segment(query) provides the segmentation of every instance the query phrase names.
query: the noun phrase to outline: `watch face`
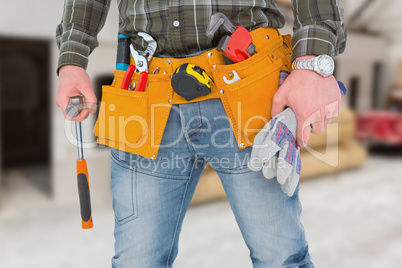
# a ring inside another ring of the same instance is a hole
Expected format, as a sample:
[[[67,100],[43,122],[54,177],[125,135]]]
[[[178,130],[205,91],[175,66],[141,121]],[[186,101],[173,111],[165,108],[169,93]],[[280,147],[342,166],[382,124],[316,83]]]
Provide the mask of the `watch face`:
[[[330,75],[333,73],[334,67],[334,63],[332,58],[328,56],[324,55],[320,57],[318,64],[320,71],[325,75]]]

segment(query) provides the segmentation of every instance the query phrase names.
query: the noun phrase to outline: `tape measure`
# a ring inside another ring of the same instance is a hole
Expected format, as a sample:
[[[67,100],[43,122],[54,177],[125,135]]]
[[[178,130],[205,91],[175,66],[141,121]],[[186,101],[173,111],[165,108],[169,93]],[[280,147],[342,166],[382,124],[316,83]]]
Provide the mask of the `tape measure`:
[[[172,77],[171,83],[174,91],[179,95],[183,97],[188,101],[190,101],[195,98],[199,96],[205,96],[211,92],[211,85],[212,79],[206,74],[205,70],[196,65],[186,63],[178,67],[175,71]]]

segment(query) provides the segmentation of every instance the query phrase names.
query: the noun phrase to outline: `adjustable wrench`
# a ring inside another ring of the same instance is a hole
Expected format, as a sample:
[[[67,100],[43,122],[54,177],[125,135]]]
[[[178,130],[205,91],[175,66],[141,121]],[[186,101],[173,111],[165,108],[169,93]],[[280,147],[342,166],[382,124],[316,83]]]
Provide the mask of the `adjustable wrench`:
[[[230,60],[235,63],[242,61],[248,58],[257,52],[255,46],[252,42],[252,37],[248,30],[241,26],[234,26],[226,16],[222,13],[218,12],[211,16],[211,18],[207,28],[207,36],[212,37],[219,28],[221,26],[231,35],[222,37],[217,47],[217,50],[223,53]]]
[[[144,32],[139,32],[138,35],[142,37],[148,44],[148,46],[144,52],[143,51],[142,55],[147,56],[148,56],[147,61],[150,62],[156,50],[157,46],[157,44],[155,40],[148,34]]]

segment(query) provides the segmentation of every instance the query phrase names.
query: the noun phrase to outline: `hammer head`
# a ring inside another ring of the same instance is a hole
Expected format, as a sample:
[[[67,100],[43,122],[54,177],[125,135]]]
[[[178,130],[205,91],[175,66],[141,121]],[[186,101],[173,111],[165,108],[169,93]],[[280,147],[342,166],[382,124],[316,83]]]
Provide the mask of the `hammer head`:
[[[77,96],[70,98],[70,100],[69,104],[66,108],[66,115],[72,118],[73,118],[79,115],[79,114],[84,107],[83,97],[80,95],[81,96]]]

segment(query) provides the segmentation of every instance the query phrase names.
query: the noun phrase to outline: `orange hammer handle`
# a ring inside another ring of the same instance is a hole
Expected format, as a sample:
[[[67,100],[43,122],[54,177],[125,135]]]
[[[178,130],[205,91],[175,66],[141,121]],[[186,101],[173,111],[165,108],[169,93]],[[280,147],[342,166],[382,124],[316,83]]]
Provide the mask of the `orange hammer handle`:
[[[91,207],[88,174],[87,164],[85,159],[81,160],[77,160],[77,180],[78,188],[80,203],[80,207],[82,223],[82,229],[89,229],[93,227]]]

